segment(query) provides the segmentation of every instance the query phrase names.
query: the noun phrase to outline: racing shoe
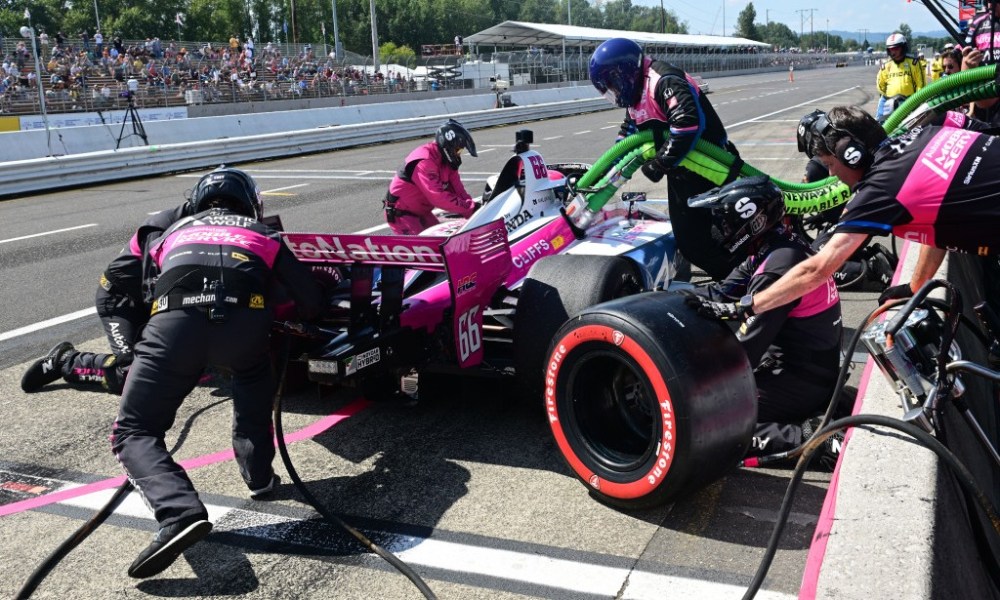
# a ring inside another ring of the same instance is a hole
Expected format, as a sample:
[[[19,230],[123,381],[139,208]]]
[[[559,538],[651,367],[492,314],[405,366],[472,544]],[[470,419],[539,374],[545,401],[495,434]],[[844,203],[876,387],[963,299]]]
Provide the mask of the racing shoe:
[[[844,441],[844,433],[841,429],[826,439],[814,453],[813,457],[814,463],[820,471],[833,472],[840,454]],[[806,442],[814,435],[821,421],[821,417],[816,417],[806,421],[801,425],[802,431],[802,443]]]
[[[257,489],[250,489],[250,498],[256,500],[265,500],[281,482],[280,476],[276,474],[272,474],[271,478],[267,485]]]
[[[24,392],[32,392],[36,391],[45,385],[53,382],[62,377],[62,370],[63,362],[76,350],[70,342],[61,342],[55,346],[42,358],[33,363],[22,376],[21,387]]]
[[[170,566],[180,555],[183,551],[208,535],[212,528],[212,524],[202,516],[194,515],[159,529],[152,543],[143,550],[129,568],[127,572],[130,577],[137,578],[146,578],[159,574]]]

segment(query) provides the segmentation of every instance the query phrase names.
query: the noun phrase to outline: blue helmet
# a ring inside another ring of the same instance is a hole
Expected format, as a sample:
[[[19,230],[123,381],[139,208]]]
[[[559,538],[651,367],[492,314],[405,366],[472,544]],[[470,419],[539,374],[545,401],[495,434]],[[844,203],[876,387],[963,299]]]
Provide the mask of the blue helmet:
[[[590,78],[594,87],[610,101],[619,107],[627,108],[635,104],[641,91],[643,72],[643,53],[641,48],[636,42],[625,38],[612,38],[602,43],[594,52],[591,58],[589,68]]]

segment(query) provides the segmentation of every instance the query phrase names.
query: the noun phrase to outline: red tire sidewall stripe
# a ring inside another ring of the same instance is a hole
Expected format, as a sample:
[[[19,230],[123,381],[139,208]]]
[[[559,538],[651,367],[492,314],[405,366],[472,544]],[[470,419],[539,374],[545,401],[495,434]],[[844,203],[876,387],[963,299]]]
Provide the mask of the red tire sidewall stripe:
[[[676,422],[672,401],[663,377],[652,359],[634,339],[607,325],[592,324],[573,329],[561,338],[546,363],[545,382],[545,402],[551,430],[562,454],[578,477],[596,490],[610,497],[625,499],[639,498],[648,495],[660,485],[669,471],[673,461],[676,447]],[[581,344],[594,341],[608,343],[620,348],[638,364],[655,391],[661,422],[662,437],[657,459],[648,471],[633,481],[624,483],[610,481],[593,472],[575,452],[569,442],[560,420],[556,400],[556,384],[566,356]]]

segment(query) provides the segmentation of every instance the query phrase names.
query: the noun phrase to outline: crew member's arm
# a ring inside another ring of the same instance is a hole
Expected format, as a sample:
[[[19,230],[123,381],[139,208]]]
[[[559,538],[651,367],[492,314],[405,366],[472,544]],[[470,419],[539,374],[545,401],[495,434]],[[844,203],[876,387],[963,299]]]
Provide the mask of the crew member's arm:
[[[925,245],[921,245],[917,263],[910,281],[910,288],[914,293],[922,287],[924,283],[933,278],[943,262],[947,250]]]
[[[860,233],[835,233],[819,252],[797,265],[765,290],[753,295],[752,311],[756,314],[785,305],[803,296],[827,281],[865,241],[869,235]]]
[[[470,195],[461,184],[458,174],[454,172],[454,178],[450,175],[451,169],[443,168],[430,160],[421,160],[413,170],[412,181],[423,193],[428,202],[435,207],[464,216],[470,215],[475,210],[475,206]],[[457,190],[454,184],[454,180],[458,180]]]
[[[888,62],[885,67],[880,68],[877,74],[877,88],[881,97],[886,97],[887,93],[888,69]]]
[[[661,166],[669,168],[675,166],[687,155],[697,142],[705,128],[705,117],[698,100],[698,92],[686,78],[670,74],[662,76],[657,84],[656,97],[657,101],[668,116],[669,138],[657,153],[657,159]]]

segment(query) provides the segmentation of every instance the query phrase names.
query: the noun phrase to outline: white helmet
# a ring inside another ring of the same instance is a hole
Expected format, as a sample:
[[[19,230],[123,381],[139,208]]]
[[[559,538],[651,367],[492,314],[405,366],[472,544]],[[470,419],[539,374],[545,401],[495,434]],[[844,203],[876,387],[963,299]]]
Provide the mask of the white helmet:
[[[886,47],[887,49],[898,46],[906,45],[907,41],[906,37],[900,33],[893,33],[887,38],[886,43]]]

